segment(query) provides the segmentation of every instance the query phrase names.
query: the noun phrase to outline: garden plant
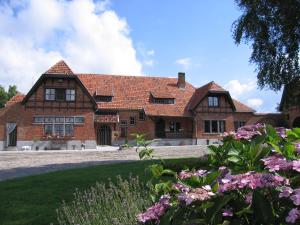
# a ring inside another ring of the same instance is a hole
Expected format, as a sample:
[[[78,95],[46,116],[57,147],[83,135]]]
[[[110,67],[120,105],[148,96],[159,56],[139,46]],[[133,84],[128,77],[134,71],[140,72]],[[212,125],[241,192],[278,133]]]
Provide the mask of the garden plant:
[[[178,172],[173,171],[166,167],[163,162],[149,166],[152,173],[152,187],[151,196],[155,203],[151,207],[137,215],[138,223],[143,224],[178,225],[221,224],[300,224],[300,127],[289,130],[284,128],[274,128],[270,125],[256,124],[242,127],[235,133],[225,133],[221,145],[217,146],[209,146],[210,152],[208,159],[207,166],[200,168],[191,168]],[[152,158],[153,150],[148,147],[148,143],[144,141],[145,147],[139,150],[141,159]]]

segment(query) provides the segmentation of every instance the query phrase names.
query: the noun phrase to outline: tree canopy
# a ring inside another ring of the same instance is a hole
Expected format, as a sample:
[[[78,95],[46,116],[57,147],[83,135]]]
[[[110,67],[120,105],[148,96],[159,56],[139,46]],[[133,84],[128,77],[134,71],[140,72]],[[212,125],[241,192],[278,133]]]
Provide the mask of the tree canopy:
[[[299,58],[300,30],[300,0],[234,0],[243,13],[233,24],[233,36],[236,43],[239,44],[243,41],[252,44],[252,53],[250,58],[250,62],[256,65],[258,84],[260,88],[267,87],[275,91],[280,90],[283,85],[289,83],[300,75]]]
[[[9,100],[14,96],[17,94],[17,87],[15,85],[9,86],[8,91],[4,90],[6,89],[0,85],[0,108],[3,108],[8,100]]]

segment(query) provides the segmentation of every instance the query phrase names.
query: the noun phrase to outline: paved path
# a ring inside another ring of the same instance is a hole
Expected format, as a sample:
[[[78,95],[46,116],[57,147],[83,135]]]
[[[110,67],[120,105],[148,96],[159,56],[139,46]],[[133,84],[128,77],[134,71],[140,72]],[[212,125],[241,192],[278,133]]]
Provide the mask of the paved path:
[[[20,151],[16,152],[0,151],[0,181],[14,178],[24,176],[66,169],[104,164],[118,163],[130,161],[139,160],[137,153],[134,149],[130,149],[119,151],[113,147],[105,147],[94,150],[76,150],[44,151]],[[206,146],[180,146],[176,147],[172,146],[167,146],[165,147],[155,147],[155,155],[164,158],[174,158],[195,157],[199,157],[204,155],[206,151]]]

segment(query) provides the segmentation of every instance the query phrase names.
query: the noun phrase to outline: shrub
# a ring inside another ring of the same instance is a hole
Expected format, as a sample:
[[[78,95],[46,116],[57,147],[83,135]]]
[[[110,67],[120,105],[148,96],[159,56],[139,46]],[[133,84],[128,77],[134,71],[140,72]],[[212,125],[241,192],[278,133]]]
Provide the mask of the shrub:
[[[164,163],[150,165],[153,176],[152,195],[156,196],[156,203],[144,212],[137,215],[138,221],[142,224],[176,225],[225,224],[300,224],[300,129],[287,130],[283,128],[274,128],[267,125],[257,124],[240,128],[237,133],[226,134],[221,145],[217,146],[210,146],[211,153],[208,158],[208,167],[197,169],[187,169],[178,173],[167,168]]]
[[[74,194],[74,200],[70,203],[63,203],[57,211],[59,225],[73,225],[77,224],[84,225],[130,225],[136,224],[136,220],[135,215],[139,212],[144,210],[151,204],[151,200],[149,196],[149,189],[144,185],[140,183],[139,179],[130,177],[129,180],[125,180],[118,176],[116,184],[110,181],[107,186],[103,183],[98,183],[93,187],[86,191],[82,192],[76,191]]]

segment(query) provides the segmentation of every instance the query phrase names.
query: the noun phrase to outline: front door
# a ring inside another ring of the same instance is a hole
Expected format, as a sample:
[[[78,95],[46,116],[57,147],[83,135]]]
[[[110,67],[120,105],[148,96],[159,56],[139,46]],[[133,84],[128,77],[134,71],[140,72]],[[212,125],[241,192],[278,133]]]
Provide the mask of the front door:
[[[156,121],[155,128],[155,134],[157,138],[165,138],[165,121],[162,119],[160,119]]]
[[[111,130],[109,126],[107,125],[101,125],[99,129],[98,128],[97,139],[97,144],[100,145],[111,145]]]
[[[13,130],[8,134],[8,146],[13,147],[17,145],[17,126],[15,126]]]

